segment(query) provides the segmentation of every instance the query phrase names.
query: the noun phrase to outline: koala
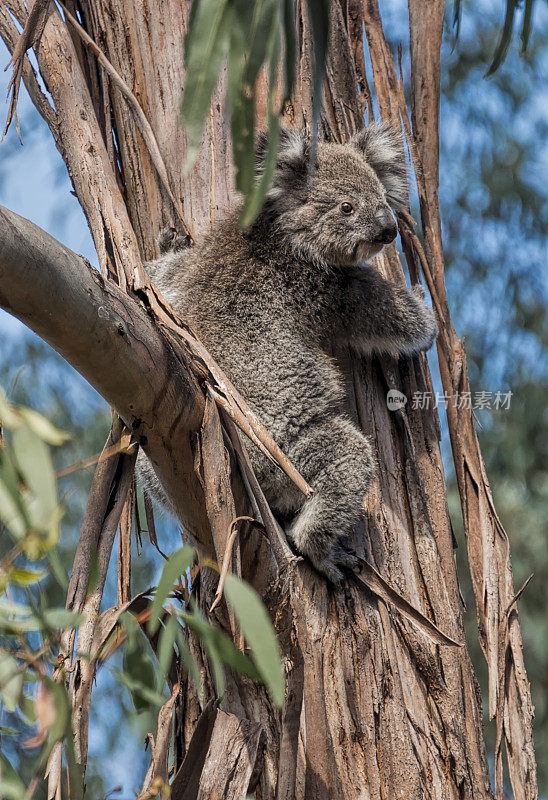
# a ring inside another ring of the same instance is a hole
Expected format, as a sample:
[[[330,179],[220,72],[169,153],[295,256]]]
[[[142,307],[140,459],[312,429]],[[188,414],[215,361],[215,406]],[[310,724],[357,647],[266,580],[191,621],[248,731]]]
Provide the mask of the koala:
[[[368,261],[398,234],[393,211],[405,206],[407,194],[407,170],[401,137],[387,124],[367,127],[346,144],[318,142],[314,170],[310,170],[310,142],[303,133],[283,129],[272,187],[255,222],[243,230],[238,224],[238,208],[192,249],[171,228],[161,234],[161,257],[147,265],[148,274],[174,308],[192,328],[248,402],[266,428],[315,491],[308,499],[253,446],[248,450],[262,490],[296,550],[308,557],[316,569],[336,585],[340,585],[346,569],[355,567],[358,559],[347,547],[348,539],[362,513],[362,505],[375,473],[375,461],[370,442],[344,412],[345,396],[341,372],[329,352],[333,343],[345,343],[361,353],[413,354],[431,347],[438,333],[435,318],[420,287],[409,289],[386,281]],[[140,471],[146,485],[166,506],[168,502],[149,464],[142,462]],[[267,141],[260,136],[257,151],[258,171],[262,170]]]

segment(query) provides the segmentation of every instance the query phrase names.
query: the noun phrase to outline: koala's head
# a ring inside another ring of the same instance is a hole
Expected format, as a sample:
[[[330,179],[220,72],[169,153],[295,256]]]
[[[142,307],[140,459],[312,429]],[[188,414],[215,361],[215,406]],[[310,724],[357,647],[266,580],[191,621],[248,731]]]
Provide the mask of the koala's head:
[[[315,170],[312,179],[309,167],[310,143],[305,135],[290,129],[282,129],[275,176],[265,204],[265,212],[285,241],[300,257],[322,266],[350,266],[373,256],[396,237],[397,228],[393,210],[405,206],[407,193],[407,171],[402,140],[398,132],[387,124],[367,127],[344,145],[318,141]],[[260,138],[258,148],[259,170],[266,148],[266,138]]]

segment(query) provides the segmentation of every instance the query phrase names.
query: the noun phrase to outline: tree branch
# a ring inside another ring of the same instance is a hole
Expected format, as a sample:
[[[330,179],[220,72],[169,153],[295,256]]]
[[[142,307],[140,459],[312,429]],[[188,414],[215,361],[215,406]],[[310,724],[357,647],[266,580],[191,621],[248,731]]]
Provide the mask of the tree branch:
[[[147,452],[176,508],[179,517],[189,532],[208,553],[213,551],[202,491],[195,473],[190,443],[190,435],[199,430],[204,410],[204,396],[189,365],[187,356],[182,347],[177,351],[137,302],[111,282],[105,280],[87,261],[59,243],[32,223],[0,206],[0,306],[21,320],[52,346],[87,379],[117,412]]]

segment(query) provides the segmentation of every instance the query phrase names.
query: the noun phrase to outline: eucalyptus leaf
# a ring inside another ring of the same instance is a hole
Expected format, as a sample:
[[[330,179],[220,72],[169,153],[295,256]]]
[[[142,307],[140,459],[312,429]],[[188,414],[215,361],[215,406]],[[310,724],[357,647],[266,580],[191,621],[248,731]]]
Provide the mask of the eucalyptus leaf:
[[[484,76],[489,77],[495,73],[504,61],[507,55],[512,35],[516,11],[520,0],[507,0],[505,17],[503,26],[495,52],[490,66]]]
[[[199,149],[205,120],[208,114],[212,95],[218,80],[220,70],[228,51],[230,28],[231,4],[226,0],[201,0],[193,5],[192,22],[185,43],[186,67],[186,79],[181,107],[181,118],[188,136],[188,143],[186,169],[190,169],[194,163]]]
[[[224,585],[224,593],[229,604],[232,608],[245,638],[253,653],[253,660],[276,705],[281,707],[284,699],[285,683],[278,642],[274,630],[263,605],[258,595],[253,588],[232,574],[227,574]]]
[[[26,521],[18,502],[17,496],[12,493],[0,474],[0,519],[15,538],[21,540],[25,535],[27,528]]]
[[[158,670],[156,684],[157,689],[161,690],[167,675],[175,653],[175,643],[177,636],[177,629],[179,625],[176,617],[172,615],[168,615],[167,620],[161,630],[159,638],[158,653]]]
[[[64,630],[77,628],[86,618],[86,614],[74,612],[64,608],[53,608],[44,610],[42,615],[44,626],[53,630],[60,629]]]
[[[58,496],[56,479],[50,452],[48,447],[36,433],[25,426],[13,431],[12,443],[15,460],[19,471],[30,494],[27,504],[27,508],[32,526],[41,529],[48,528],[52,517],[58,506]]]
[[[4,652],[0,652],[0,692],[3,705],[7,711],[11,713],[15,711],[19,703],[22,691],[24,678],[23,672],[19,667],[16,660],[11,654]]]
[[[17,409],[19,415],[23,421],[40,439],[49,444],[55,446],[61,445],[72,438],[71,434],[60,430],[53,425],[48,419],[33,409],[20,406]]]
[[[186,611],[178,611],[178,614],[202,643],[206,650],[210,661],[217,693],[221,697],[224,693],[226,684],[222,659],[218,650],[213,632],[214,628],[204,617],[196,605],[194,605],[192,612]]]
[[[0,752],[0,796],[5,800],[24,800],[27,795],[26,787],[21,779],[5,755]]]
[[[148,624],[149,633],[155,633],[158,628],[160,620],[159,619],[163,605],[180,575],[184,574],[194,561],[195,557],[195,550],[189,545],[184,545],[183,547],[172,554],[164,566],[160,580],[151,605],[151,612]]]
[[[21,419],[13,405],[9,403],[1,387],[0,388],[0,419],[4,427],[11,429],[19,427],[22,423]]]
[[[329,0],[307,0],[308,16],[312,31],[313,51],[314,56],[313,73],[311,144],[310,162],[313,168],[317,145],[318,128],[323,94],[323,86],[329,39],[329,28],[330,4]]]
[[[158,692],[150,685],[149,680],[154,681],[154,669],[151,663],[137,658],[133,663],[132,668],[133,675],[128,673],[126,663],[124,663],[124,671],[113,669],[112,671],[116,676],[120,683],[125,686],[130,691],[133,703],[137,712],[141,712],[150,708],[150,706],[159,707],[164,704],[165,700],[164,696]],[[144,673],[136,674],[140,668],[145,669]]]
[[[29,586],[39,582],[45,578],[48,573],[44,570],[37,570],[13,566],[8,571],[7,576],[8,582],[21,586]]]
[[[177,643],[180,661],[192,680],[199,699],[203,701],[203,685],[198,664],[194,656],[191,652],[186,641],[185,634],[181,626],[177,626]]]

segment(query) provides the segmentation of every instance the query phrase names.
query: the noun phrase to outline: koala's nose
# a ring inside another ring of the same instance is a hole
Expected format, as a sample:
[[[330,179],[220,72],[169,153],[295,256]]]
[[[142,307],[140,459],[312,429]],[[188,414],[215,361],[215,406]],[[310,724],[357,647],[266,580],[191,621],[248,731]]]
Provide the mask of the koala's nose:
[[[393,241],[396,237],[397,233],[397,226],[392,212],[387,208],[382,208],[375,214],[375,221],[376,233],[374,241],[380,244],[386,244]]]

